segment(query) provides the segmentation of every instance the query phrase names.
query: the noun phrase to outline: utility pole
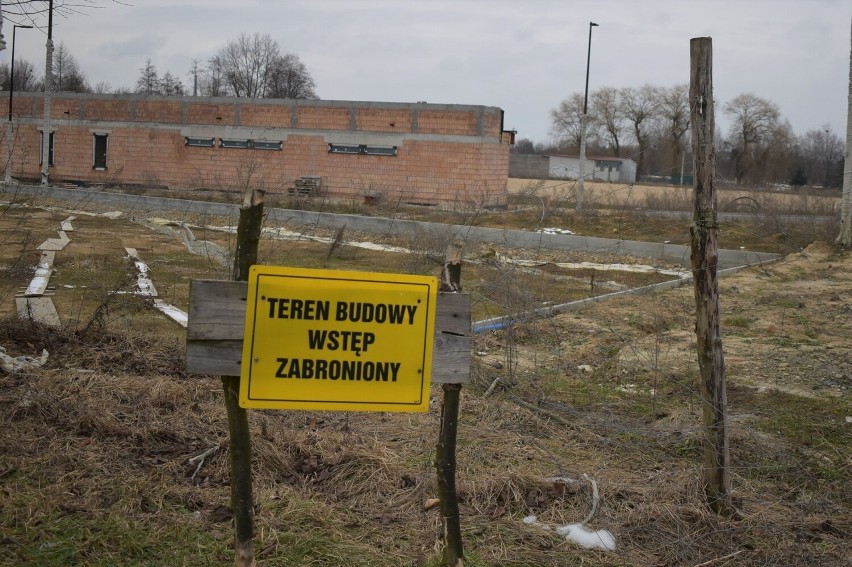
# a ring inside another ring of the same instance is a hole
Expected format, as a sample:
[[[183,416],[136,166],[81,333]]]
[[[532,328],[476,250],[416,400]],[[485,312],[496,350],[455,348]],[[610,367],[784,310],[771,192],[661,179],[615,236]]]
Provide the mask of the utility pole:
[[[585,176],[586,144],[587,110],[590,61],[590,56],[592,32],[592,28],[599,25],[591,21],[589,24],[589,35],[587,57],[587,64],[585,88],[583,112],[581,116],[580,147],[580,151],[579,176],[576,193],[577,200],[576,203],[576,210],[582,210],[584,207],[584,180]]]
[[[52,69],[53,53],[54,49],[52,35],[53,7],[53,0],[49,0],[48,15],[48,30],[46,46],[46,60],[44,84],[44,126],[42,136],[42,150],[41,155],[42,159],[41,180],[41,185],[45,186],[49,185],[49,166],[51,123],[51,108],[53,85],[53,76]]]

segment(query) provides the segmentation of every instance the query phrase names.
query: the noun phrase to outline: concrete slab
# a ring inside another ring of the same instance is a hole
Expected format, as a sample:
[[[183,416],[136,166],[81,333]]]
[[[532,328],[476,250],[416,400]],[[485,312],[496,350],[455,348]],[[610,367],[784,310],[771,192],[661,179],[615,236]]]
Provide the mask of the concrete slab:
[[[75,229],[73,229],[72,221],[78,217],[72,215],[68,217],[68,218],[61,222],[61,226],[60,231],[71,232]]]
[[[38,265],[44,265],[49,268],[52,268],[53,264],[55,260],[55,251],[43,251]]]
[[[64,241],[60,239],[56,238],[47,239],[44,243],[37,247],[38,250],[47,251],[61,251],[70,241],[66,240]]]
[[[52,300],[46,297],[18,297],[16,300],[16,308],[19,318],[34,321],[54,327],[61,327],[61,322]]]
[[[183,327],[186,328],[188,323],[188,314],[176,307],[166,303],[162,300],[158,299],[153,299],[154,307],[176,322]]]

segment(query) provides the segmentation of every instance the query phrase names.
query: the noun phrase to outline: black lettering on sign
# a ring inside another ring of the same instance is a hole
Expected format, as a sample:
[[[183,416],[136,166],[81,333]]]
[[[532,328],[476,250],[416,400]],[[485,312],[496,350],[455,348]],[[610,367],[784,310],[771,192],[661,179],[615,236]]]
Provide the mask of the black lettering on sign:
[[[285,369],[287,365],[289,358],[277,358],[277,361],[280,363],[277,371],[276,372],[276,378],[286,378]]]
[[[303,359],[277,358],[279,365],[275,375],[278,378],[315,379],[338,381],[386,382],[396,382],[398,378],[401,362],[346,361],[319,359]]]
[[[340,302],[336,304],[335,316],[337,321],[349,321],[355,323],[373,323],[407,324],[413,325],[415,313],[417,309],[417,305],[387,304],[375,304],[363,302]]]
[[[304,320],[328,320],[330,309],[330,301],[307,300],[288,298],[280,298],[268,297],[265,298],[269,305],[269,310],[268,314],[269,318]]]
[[[334,351],[338,350],[351,351],[359,354],[368,350],[369,346],[375,343],[376,338],[374,333],[370,332],[312,330],[308,330],[309,348],[313,350],[330,350]]]

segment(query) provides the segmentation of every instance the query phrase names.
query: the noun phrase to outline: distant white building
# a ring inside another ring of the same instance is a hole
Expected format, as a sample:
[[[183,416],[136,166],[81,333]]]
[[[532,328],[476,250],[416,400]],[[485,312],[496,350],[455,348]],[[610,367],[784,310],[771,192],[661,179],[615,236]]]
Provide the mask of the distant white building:
[[[606,156],[607,157],[587,157],[584,166],[586,179],[589,180],[618,183],[635,183],[637,173],[637,163],[631,159]],[[548,160],[549,177],[556,178],[565,178],[578,179],[580,172],[580,156],[562,155],[545,155]]]

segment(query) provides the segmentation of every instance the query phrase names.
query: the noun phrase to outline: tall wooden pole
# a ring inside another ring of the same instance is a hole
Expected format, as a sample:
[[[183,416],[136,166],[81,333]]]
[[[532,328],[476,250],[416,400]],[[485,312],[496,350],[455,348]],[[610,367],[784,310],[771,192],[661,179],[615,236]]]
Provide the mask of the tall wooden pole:
[[[847,104],[847,125],[842,195],[841,208],[841,227],[840,232],[836,240],[837,244],[848,247],[852,247],[852,49],[850,49],[850,63],[849,80]]]
[[[714,186],[716,158],[714,144],[715,121],[712,82],[712,38],[692,38],[690,44],[691,66],[689,98],[691,114],[692,147],[695,158],[694,186],[694,215],[691,227],[691,258],[696,309],[696,328],[703,414],[703,466],[705,493],[709,506],[719,514],[728,515],[733,513],[730,472],[730,460],[726,419],[727,405],[725,368],[722,345],[717,268],[717,238],[718,234],[717,197]]]
[[[240,567],[255,567],[253,541],[253,507],[251,461],[251,441],[246,409],[239,407],[240,376],[221,376],[229,426],[230,450],[231,506],[234,513],[235,529],[235,566]],[[244,197],[243,206],[240,211],[232,278],[236,281],[247,281],[250,266],[257,263],[257,256],[262,224],[264,192],[259,190],[249,190]]]
[[[463,544],[461,535],[460,518],[455,482],[456,464],[456,446],[461,384],[442,384],[443,394],[443,403],[441,413],[441,425],[438,443],[436,447],[436,467],[440,505],[442,517],[444,540],[443,565],[449,567],[463,567],[464,563]],[[461,292],[461,249],[452,245],[447,250],[447,256],[441,278],[440,291],[449,292]]]

